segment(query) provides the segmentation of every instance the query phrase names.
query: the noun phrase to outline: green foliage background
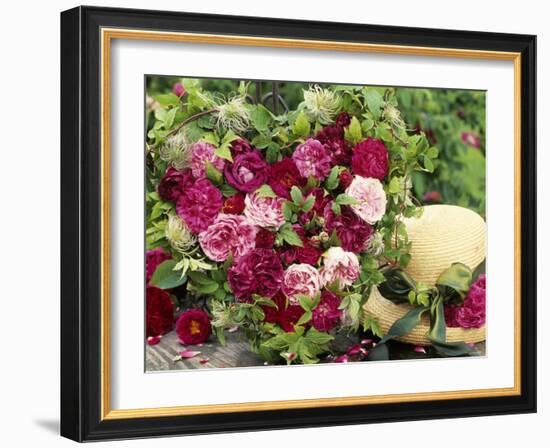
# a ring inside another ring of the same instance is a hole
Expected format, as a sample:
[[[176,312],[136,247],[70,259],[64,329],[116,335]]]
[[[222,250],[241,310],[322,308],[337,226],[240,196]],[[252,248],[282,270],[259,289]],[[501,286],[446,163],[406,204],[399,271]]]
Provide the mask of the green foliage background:
[[[426,203],[437,202],[465,206],[485,216],[485,175],[486,171],[485,150],[485,92],[481,91],[398,87],[394,89],[397,102],[410,134],[424,132],[430,141],[439,151],[439,156],[434,162],[434,173],[415,172],[413,178],[413,187],[416,197],[422,201],[427,193],[438,192],[440,197],[428,194]],[[283,81],[278,83],[279,92],[290,110],[295,109],[302,100],[302,89],[307,88],[307,84]],[[203,89],[227,96],[237,91],[240,80],[201,79],[197,81]],[[170,92],[174,83],[181,81],[179,77],[147,77],[147,91],[150,96]],[[271,92],[272,82],[264,82],[254,83],[254,91],[259,85],[260,89],[259,97],[263,97]],[[462,133],[469,133],[479,137],[479,148],[467,144],[462,138]],[[266,102],[267,107],[272,108],[272,104],[269,98]],[[148,126],[153,126],[149,119]]]

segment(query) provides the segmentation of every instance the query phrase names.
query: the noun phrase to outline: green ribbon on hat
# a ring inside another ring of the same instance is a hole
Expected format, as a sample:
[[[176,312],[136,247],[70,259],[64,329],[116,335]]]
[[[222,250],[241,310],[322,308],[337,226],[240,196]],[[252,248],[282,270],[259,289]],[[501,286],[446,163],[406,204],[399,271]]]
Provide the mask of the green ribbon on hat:
[[[411,332],[421,320],[422,316],[426,313],[430,313],[430,328],[426,336],[438,353],[447,356],[461,356],[478,354],[475,350],[463,342],[446,342],[446,327],[444,311],[444,305],[448,303],[458,305],[462,304],[474,278],[474,274],[470,268],[462,263],[454,263],[438,277],[435,287],[429,287],[413,279],[405,272],[398,268],[391,268],[384,273],[385,281],[377,287],[383,297],[397,304],[408,303],[414,307],[401,318],[395,321],[386,334],[369,354],[369,360],[376,360],[389,359],[389,354],[386,342]],[[484,267],[480,266],[476,270],[476,274]]]

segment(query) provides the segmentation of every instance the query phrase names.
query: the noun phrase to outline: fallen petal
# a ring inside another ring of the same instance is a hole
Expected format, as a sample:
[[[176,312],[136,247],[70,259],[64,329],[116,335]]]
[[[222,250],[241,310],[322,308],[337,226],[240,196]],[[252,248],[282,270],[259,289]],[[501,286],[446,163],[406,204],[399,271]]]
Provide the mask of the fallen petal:
[[[157,344],[160,342],[161,338],[161,336],[150,336],[152,337],[148,337],[147,340],[148,345],[152,346]]]
[[[425,354],[426,352],[425,348],[421,346],[415,346],[414,351],[414,352],[419,353]]]
[[[202,352],[198,351],[189,350],[185,350],[181,352],[180,353],[181,358],[187,359],[192,358],[200,354]]]
[[[360,353],[361,351],[361,346],[360,344],[356,344],[352,346],[347,350],[347,355],[352,356]]]
[[[201,364],[205,364],[209,362],[209,359],[207,358],[203,358],[205,359],[202,359],[198,362]]]
[[[338,357],[333,361],[336,363],[347,363],[349,361],[349,357],[345,354]]]
[[[361,345],[368,345],[373,343],[373,340],[371,339],[364,339],[362,340],[361,341]]]

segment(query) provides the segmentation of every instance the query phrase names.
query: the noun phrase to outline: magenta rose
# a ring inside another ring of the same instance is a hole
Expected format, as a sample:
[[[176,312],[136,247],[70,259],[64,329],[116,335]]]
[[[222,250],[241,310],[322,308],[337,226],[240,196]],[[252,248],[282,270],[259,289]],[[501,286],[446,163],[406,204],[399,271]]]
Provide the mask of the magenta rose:
[[[290,199],[290,189],[294,186],[301,186],[305,185],[306,179],[300,176],[300,174],[293,160],[285,156],[281,161],[276,162],[271,165],[271,170],[268,181],[269,185],[278,196]]]
[[[163,262],[172,258],[171,254],[163,248],[159,247],[154,249],[147,251],[146,256],[146,283],[150,283],[149,282],[151,278],[159,264]]]
[[[356,253],[362,252],[373,232],[373,227],[357,216],[349,206],[341,206],[341,215],[336,215],[332,210],[331,204],[326,206],[324,214],[325,221],[324,226],[326,232],[330,235],[335,230],[338,237],[344,250]]]
[[[352,167],[354,174],[367,178],[375,178],[381,180],[387,175],[389,163],[388,156],[388,150],[382,141],[370,137],[358,143],[353,149],[352,162]]]
[[[312,313],[312,325],[317,331],[327,332],[333,329],[339,322],[342,316],[342,310],[339,309],[340,302],[340,298],[336,295],[329,291],[325,290],[321,293],[321,299],[319,303]]]
[[[256,241],[255,243],[257,248],[272,249],[275,241],[276,235],[275,233],[261,227],[256,234]]]
[[[276,306],[277,307],[267,306],[263,306],[265,317],[265,322],[277,324],[286,332],[294,332],[294,326],[304,313],[304,309],[299,305],[295,305],[289,304],[285,296],[279,291],[272,299]]]
[[[180,314],[176,323],[176,333],[179,339],[182,343],[187,345],[194,344],[199,344],[205,342],[211,336],[211,325],[209,317],[207,313],[201,309],[190,309]]]
[[[342,171],[339,175],[339,183],[341,188],[345,190],[345,189],[349,187],[353,180],[353,177],[349,170],[348,171],[347,169]]]
[[[336,125],[331,125],[323,127],[316,135],[315,138],[322,143],[330,155],[331,159],[333,165],[349,165],[351,154],[351,149],[348,143],[345,141],[342,128]]]
[[[205,230],[212,224],[222,208],[223,204],[223,197],[221,192],[209,181],[205,179],[199,180],[181,196],[179,198],[176,205],[176,209],[177,213],[194,233],[199,233]]]
[[[241,154],[235,157],[234,163],[226,164],[225,171],[225,177],[228,184],[243,192],[253,192],[266,182],[269,174],[270,168],[257,149],[250,152]]]
[[[241,301],[249,301],[254,293],[266,297],[273,297],[281,287],[283,276],[283,268],[280,260],[276,253],[272,250],[266,249],[254,249],[242,257],[234,262],[228,272],[228,282],[236,298]]]
[[[231,152],[233,157],[235,157],[240,154],[248,153],[248,152],[252,151],[253,147],[251,145],[247,140],[239,138],[239,139],[234,140],[231,144]]]
[[[190,170],[180,171],[172,167],[169,167],[160,182],[158,188],[158,193],[161,198],[166,201],[176,202],[179,197],[184,193],[187,188],[191,186],[194,181]]]
[[[473,282],[463,303],[459,306],[450,304],[445,306],[445,318],[446,322],[449,327],[478,328],[485,324],[486,320],[486,277],[484,273]]]
[[[292,158],[301,176],[305,178],[312,176],[319,180],[325,179],[331,170],[331,158],[329,153],[322,143],[317,140],[310,138],[304,143],[298,146],[292,155]]]

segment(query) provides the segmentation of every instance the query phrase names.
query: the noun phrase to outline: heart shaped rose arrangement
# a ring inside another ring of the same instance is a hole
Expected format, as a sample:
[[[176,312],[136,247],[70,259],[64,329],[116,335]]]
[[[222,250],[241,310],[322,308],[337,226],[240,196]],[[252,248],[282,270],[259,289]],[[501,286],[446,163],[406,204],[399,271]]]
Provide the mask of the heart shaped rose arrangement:
[[[226,331],[238,329],[249,339],[251,349],[272,363],[316,363],[330,352],[334,335],[341,331],[354,332],[361,328],[379,333],[375,320],[363,316],[363,307],[372,287],[384,281],[382,269],[407,266],[409,244],[401,219],[422,213],[411,194],[413,170],[432,172],[437,152],[422,135],[408,135],[392,88],[341,86],[311,86],[303,90],[303,100],[296,109],[277,115],[262,105],[251,103],[246,82],[229,98],[202,89],[199,80],[186,80],[175,91],[148,99],[150,126],[147,145],[147,337],[155,338],[175,328],[184,344],[202,342],[212,333],[224,344]]]

